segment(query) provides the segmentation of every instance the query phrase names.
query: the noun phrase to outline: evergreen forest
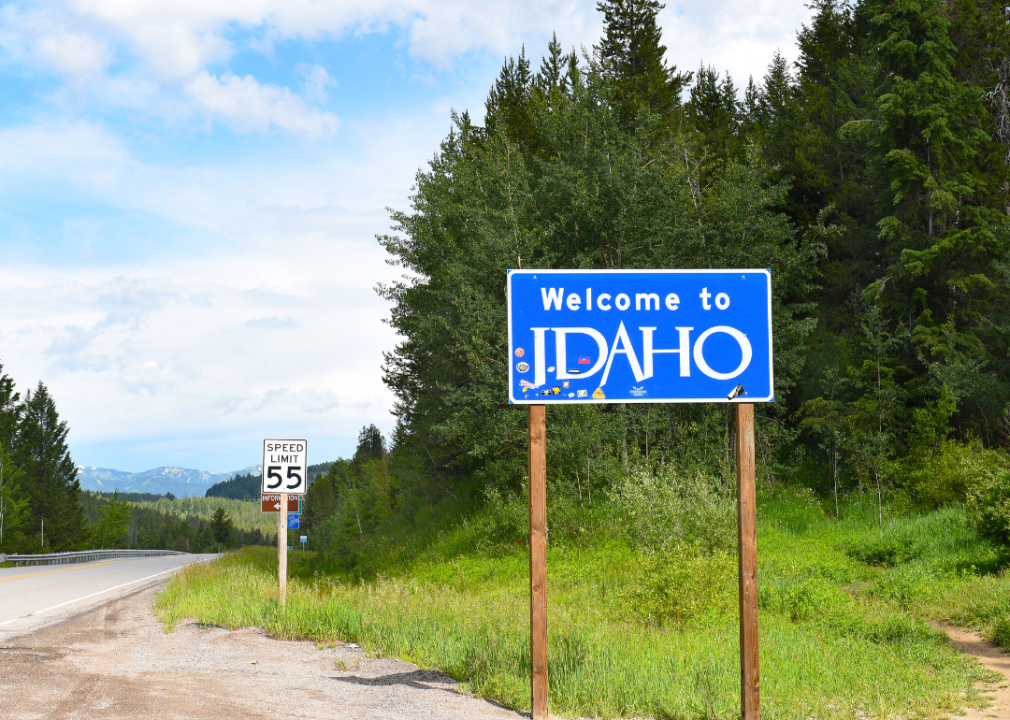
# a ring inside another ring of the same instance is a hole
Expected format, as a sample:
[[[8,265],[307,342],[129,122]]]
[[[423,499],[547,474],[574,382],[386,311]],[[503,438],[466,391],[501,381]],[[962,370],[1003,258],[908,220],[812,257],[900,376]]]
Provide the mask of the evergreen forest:
[[[377,290],[393,306],[390,322],[403,339],[384,359],[385,380],[396,396],[396,424],[387,448],[364,427],[354,459],[337,462],[310,491],[305,519],[321,544],[347,560],[374,535],[427,527],[449,508],[520,506],[526,484],[527,413],[507,404],[506,272],[511,268],[768,268],[772,269],[776,402],[756,406],[759,481],[766,490],[792,485],[811,488],[838,516],[846,499],[872,505],[878,526],[887,516],[964,504],[987,536],[1010,540],[1010,458],[1010,303],[1010,28],[1002,4],[973,0],[814,0],[811,21],[800,29],[795,63],[775,53],[761,77],[733,78],[713,67],[675,68],[666,62],[657,1],[601,0],[605,34],[593,48],[567,51],[556,35],[536,62],[524,48],[506,60],[480,113],[453,113],[453,129],[417,176],[410,209],[392,211],[393,230],[377,238],[404,275]],[[608,501],[637,470],[666,467],[708,478],[718,493],[730,490],[734,460],[732,409],[727,405],[550,406],[547,417],[549,496],[557,498],[552,531],[585,533],[595,503]]]

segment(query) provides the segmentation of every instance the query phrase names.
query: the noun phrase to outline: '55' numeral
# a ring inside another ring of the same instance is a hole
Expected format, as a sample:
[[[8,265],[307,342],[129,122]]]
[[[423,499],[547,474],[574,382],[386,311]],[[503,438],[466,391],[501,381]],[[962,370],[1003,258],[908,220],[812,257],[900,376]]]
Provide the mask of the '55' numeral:
[[[267,488],[272,490],[280,487],[284,480],[280,472],[282,466],[269,466],[267,469],[267,477],[268,481]],[[294,489],[299,487],[302,483],[302,478],[296,467],[288,467],[287,472],[287,480],[294,479],[295,483],[286,485],[286,489]],[[268,482],[276,477],[276,482],[272,483]]]

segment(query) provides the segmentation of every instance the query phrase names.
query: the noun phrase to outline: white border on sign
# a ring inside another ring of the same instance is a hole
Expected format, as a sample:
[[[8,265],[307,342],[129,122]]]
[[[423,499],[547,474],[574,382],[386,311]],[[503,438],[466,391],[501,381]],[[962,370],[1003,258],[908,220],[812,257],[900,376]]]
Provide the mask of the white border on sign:
[[[713,268],[711,269],[635,269],[623,270],[589,269],[508,269],[507,274],[507,301],[508,329],[507,346],[509,354],[509,363],[508,388],[509,404],[520,405],[590,404],[643,403],[670,403],[685,404],[708,403],[723,403],[730,404],[741,403],[774,402],[774,374],[773,367],[774,359],[773,346],[771,269],[725,269]],[[563,274],[605,275],[610,274],[713,274],[717,273],[734,274],[763,274],[767,279],[768,315],[768,359],[770,396],[758,398],[742,395],[729,401],[726,396],[714,398],[696,398],[676,399],[662,398],[632,399],[622,398],[618,400],[586,398],[570,398],[559,396],[555,399],[548,399],[545,395],[534,398],[514,398],[511,367],[512,337],[512,276],[518,274]]]
[[[282,494],[296,496],[301,496],[307,494],[308,484],[308,471],[309,465],[307,461],[308,445],[307,439],[301,438],[265,438],[263,441],[263,463],[261,471],[261,495],[278,495]],[[303,462],[297,466],[303,468],[303,477],[301,485],[301,490],[277,489],[263,489],[267,478],[267,467],[266,458],[267,454],[266,445],[268,442],[281,443],[286,443],[297,442],[304,443],[305,447]]]

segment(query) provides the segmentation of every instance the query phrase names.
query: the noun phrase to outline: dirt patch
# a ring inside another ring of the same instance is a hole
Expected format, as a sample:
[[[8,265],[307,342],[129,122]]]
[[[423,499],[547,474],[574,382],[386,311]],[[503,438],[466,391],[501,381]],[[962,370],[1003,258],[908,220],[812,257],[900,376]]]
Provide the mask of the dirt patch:
[[[953,644],[965,653],[973,657],[985,667],[1002,675],[1005,680],[996,684],[981,684],[977,687],[984,697],[991,703],[990,707],[983,709],[966,709],[964,714],[956,716],[968,720],[981,720],[985,719],[1010,720],[1010,657],[1002,648],[976,634],[960,628],[944,625],[938,627],[947,634]]]
[[[315,643],[272,640],[254,628],[236,631],[185,624],[167,635],[150,611],[156,589],[148,589],[40,630],[6,640],[0,647],[0,690],[4,720],[215,720],[296,718],[337,720],[508,719],[527,717],[461,693],[458,683],[447,675],[398,660],[366,658],[359,647],[345,644],[319,649]]]

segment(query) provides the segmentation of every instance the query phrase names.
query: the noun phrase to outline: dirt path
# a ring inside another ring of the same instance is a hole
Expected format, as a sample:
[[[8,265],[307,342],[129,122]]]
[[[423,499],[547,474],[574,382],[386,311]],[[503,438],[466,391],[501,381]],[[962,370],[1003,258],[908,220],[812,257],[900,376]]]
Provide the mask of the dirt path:
[[[999,646],[971,632],[952,626],[940,626],[950,639],[953,644],[965,653],[975,658],[986,668],[1002,674],[1006,680],[995,686],[981,684],[979,688],[992,704],[983,710],[973,709],[966,709],[965,714],[956,716],[965,720],[981,720],[985,719],[1010,720],[1010,654],[1005,653]]]
[[[357,646],[345,645],[320,649],[312,642],[274,641],[255,629],[230,631],[187,624],[166,635],[150,610],[157,588],[152,588],[24,635],[5,640],[0,647],[0,715],[6,720],[229,720],[243,719],[412,720],[431,718],[469,720],[514,720],[523,716],[460,693],[456,682],[442,672],[419,670],[417,666],[398,660],[368,659]]]

